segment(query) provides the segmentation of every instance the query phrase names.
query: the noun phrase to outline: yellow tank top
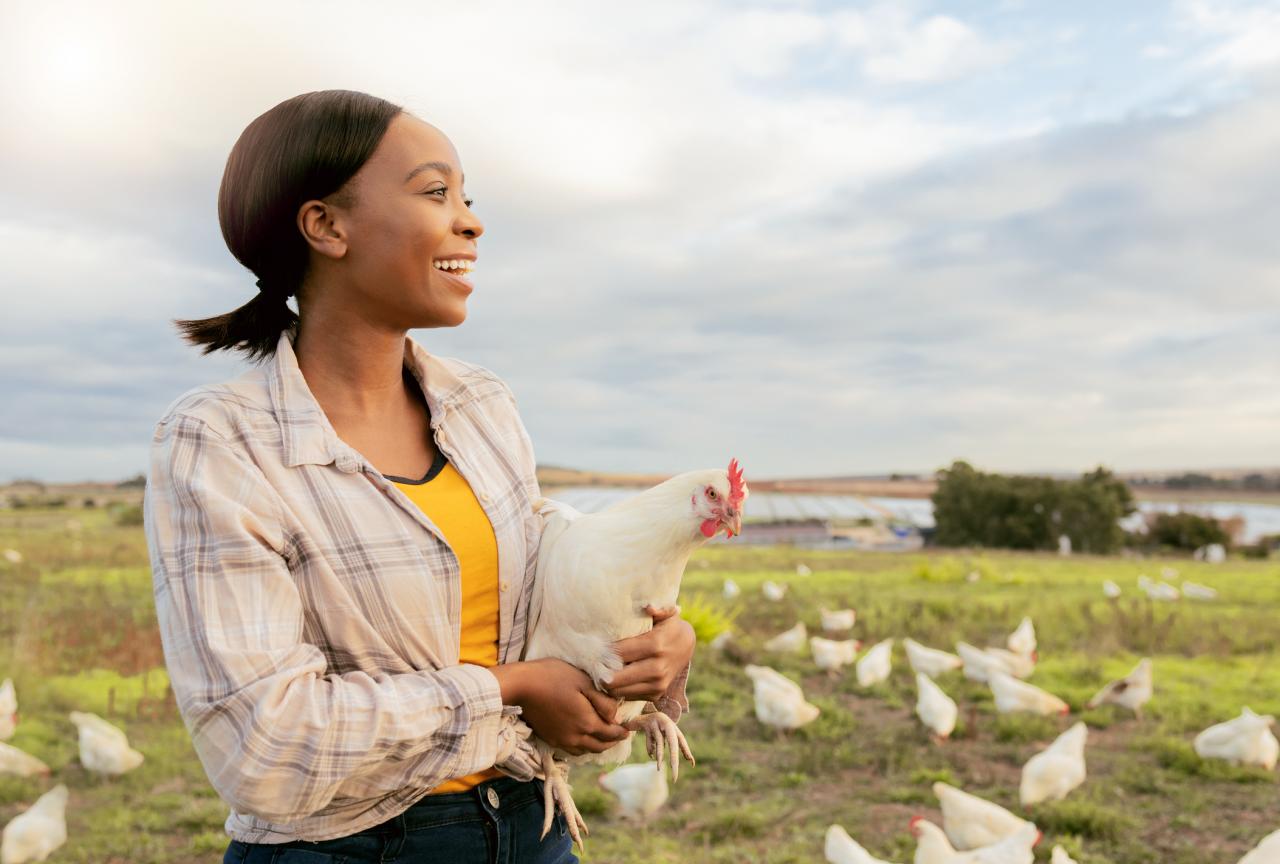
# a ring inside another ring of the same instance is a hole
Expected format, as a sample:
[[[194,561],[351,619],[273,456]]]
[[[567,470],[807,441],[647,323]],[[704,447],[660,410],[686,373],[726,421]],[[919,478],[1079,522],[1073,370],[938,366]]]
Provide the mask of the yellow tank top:
[[[451,463],[439,456],[426,476],[419,481],[387,476],[440,530],[459,560],[461,571],[461,625],[459,662],[491,667],[497,664],[499,629],[498,553],[496,538],[490,522],[467,482]],[[494,767],[479,772],[450,780],[434,788],[430,794],[465,791],[489,779],[503,775]]]

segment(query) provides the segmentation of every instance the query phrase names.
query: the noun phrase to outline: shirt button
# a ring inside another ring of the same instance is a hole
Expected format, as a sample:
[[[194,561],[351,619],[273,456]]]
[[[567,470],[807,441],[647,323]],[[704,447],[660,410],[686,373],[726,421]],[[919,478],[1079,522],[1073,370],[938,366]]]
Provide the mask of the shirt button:
[[[499,796],[495,789],[490,786],[487,790],[487,798],[490,805],[495,808],[499,808]]]
[[[505,579],[501,581],[500,586],[501,591],[505,592],[509,590],[509,581]]]
[[[489,503],[490,497],[486,492],[481,492],[478,496],[479,501],[482,503]]]

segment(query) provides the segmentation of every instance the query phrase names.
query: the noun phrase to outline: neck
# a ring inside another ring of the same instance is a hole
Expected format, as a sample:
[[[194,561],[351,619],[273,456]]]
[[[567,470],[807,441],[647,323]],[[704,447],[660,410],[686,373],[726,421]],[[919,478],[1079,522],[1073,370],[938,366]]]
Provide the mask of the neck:
[[[294,346],[300,369],[309,388],[326,415],[335,426],[366,423],[404,409],[409,398],[403,374],[406,331],[377,328],[355,316],[340,319],[335,316],[303,315]]]

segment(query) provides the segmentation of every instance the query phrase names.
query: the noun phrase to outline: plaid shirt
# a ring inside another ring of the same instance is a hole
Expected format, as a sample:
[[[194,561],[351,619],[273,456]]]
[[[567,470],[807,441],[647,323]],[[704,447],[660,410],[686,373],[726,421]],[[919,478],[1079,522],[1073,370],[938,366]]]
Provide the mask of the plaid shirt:
[[[536,758],[518,708],[502,706],[497,678],[483,666],[459,663],[460,565],[436,527],[407,496],[337,435],[305,382],[287,332],[271,360],[231,381],[192,389],[172,403],[154,433],[144,509],[161,641],[180,711],[213,787],[231,808],[225,829],[234,839],[265,844],[346,836],[393,818],[443,781],[494,766],[522,780],[534,776]],[[493,526],[499,549],[499,663],[520,659],[542,523],[531,507],[539,495],[532,447],[509,388],[486,368],[432,355],[407,337],[405,361],[425,393],[436,443],[469,482]]]

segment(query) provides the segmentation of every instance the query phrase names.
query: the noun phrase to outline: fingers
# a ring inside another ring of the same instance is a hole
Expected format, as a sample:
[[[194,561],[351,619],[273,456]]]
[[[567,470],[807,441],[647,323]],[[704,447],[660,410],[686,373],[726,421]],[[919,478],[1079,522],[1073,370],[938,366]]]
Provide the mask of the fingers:
[[[656,607],[651,604],[644,606],[642,611],[653,618],[654,624],[680,614],[680,608],[677,604],[667,607]]]
[[[653,655],[657,648],[657,635],[651,630],[645,633],[613,642],[613,648],[625,665]]]
[[[613,724],[616,719],[619,699],[588,686],[581,691],[591,704],[602,721],[607,724]]]
[[[671,679],[663,663],[657,660],[645,660],[631,664],[618,673],[608,689],[609,694],[618,698],[643,701],[651,701],[661,697],[670,685]]]

